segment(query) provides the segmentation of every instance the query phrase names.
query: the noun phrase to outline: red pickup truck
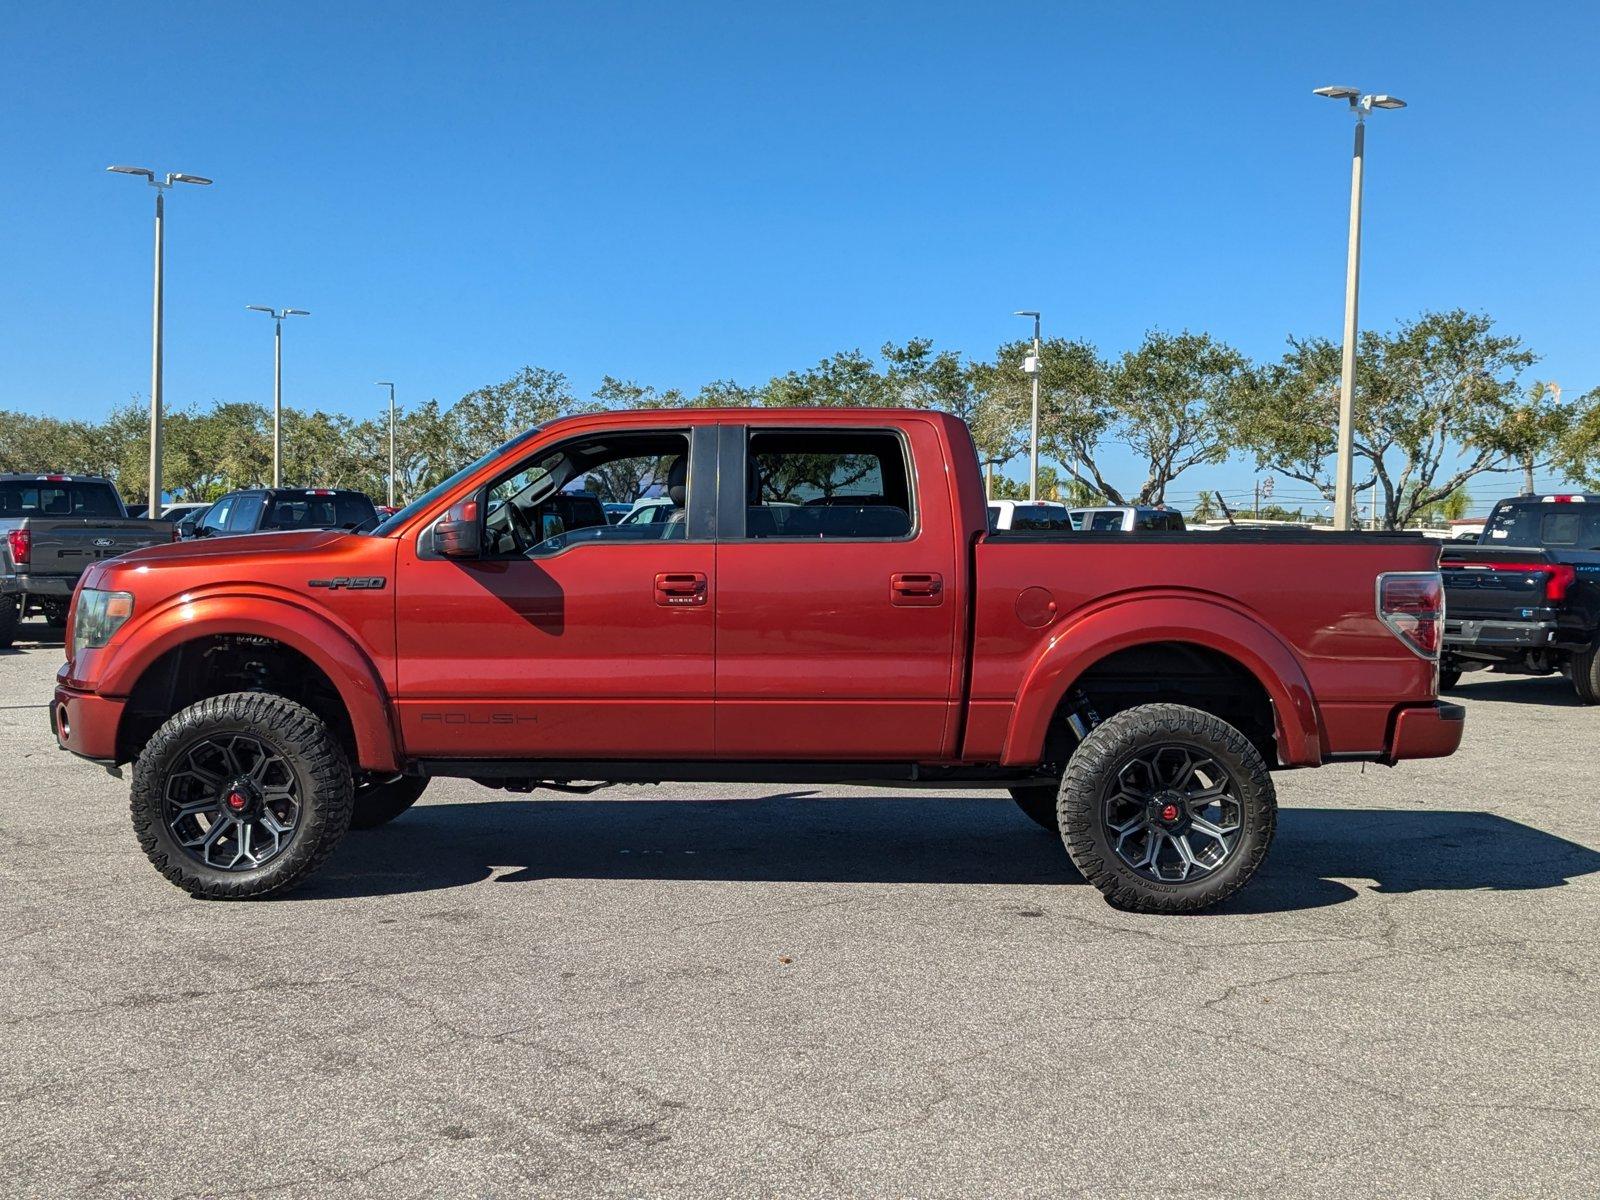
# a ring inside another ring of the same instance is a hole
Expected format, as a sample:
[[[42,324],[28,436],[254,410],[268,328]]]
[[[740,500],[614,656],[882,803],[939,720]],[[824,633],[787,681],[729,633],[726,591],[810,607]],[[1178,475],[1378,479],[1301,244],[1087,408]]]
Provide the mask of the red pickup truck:
[[[918,411],[714,410],[581,415],[537,427],[467,467],[368,532],[274,533],[143,550],[91,566],[76,594],[50,719],[61,747],[114,768],[131,761],[133,826],[150,859],[173,883],[205,898],[251,897],[290,887],[314,870],[347,831],[398,817],[437,775],[513,790],[623,781],[790,781],[1008,789],[1027,815],[1059,832],[1074,863],[1116,905],[1146,911],[1196,910],[1231,895],[1258,869],[1275,831],[1273,769],[1450,755],[1462,738],[1463,709],[1435,700],[1443,601],[1435,544],[1419,539],[1315,533],[988,532],[983,485],[969,431],[953,417]],[[665,497],[651,521],[607,523],[596,495]]]

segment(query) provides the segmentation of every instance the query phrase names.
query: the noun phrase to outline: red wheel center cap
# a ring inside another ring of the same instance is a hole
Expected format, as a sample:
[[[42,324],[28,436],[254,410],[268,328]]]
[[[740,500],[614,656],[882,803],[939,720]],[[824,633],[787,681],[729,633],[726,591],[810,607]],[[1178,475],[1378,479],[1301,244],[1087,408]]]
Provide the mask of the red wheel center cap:
[[[240,792],[235,790],[228,793],[225,799],[227,806],[235,812],[241,811],[248,805],[248,798]]]
[[[1177,821],[1179,814],[1178,806],[1172,803],[1168,803],[1162,808],[1161,813],[1162,820],[1169,822]]]

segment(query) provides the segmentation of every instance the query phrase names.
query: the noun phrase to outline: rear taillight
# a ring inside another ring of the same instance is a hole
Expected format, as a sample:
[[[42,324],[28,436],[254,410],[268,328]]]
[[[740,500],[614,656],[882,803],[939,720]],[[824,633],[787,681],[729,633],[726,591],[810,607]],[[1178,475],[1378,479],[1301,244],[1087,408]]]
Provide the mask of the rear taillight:
[[[31,531],[24,529],[9,530],[7,536],[11,557],[15,565],[29,565],[31,561]]]
[[[1576,583],[1576,568],[1570,564],[1554,564],[1547,568],[1541,568],[1549,573],[1545,585],[1547,601],[1553,604],[1562,602],[1566,599],[1569,589]]]
[[[1438,657],[1445,609],[1443,578],[1438,572],[1394,572],[1380,574],[1377,581],[1377,615],[1395,636],[1421,657],[1432,660]]]

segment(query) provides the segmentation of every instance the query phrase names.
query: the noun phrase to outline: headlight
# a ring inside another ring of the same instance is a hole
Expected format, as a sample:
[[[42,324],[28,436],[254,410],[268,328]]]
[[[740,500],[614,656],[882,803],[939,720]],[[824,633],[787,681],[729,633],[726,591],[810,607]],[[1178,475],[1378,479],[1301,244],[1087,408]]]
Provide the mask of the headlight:
[[[74,655],[84,649],[104,647],[115,633],[132,615],[134,599],[130,593],[86,588],[80,590],[72,617],[72,648]]]

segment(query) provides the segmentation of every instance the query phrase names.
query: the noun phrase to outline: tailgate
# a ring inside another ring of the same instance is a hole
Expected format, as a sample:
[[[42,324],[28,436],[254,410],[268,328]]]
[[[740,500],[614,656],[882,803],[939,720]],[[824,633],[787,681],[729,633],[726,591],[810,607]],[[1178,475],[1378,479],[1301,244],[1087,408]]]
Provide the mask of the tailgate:
[[[1533,609],[1548,607],[1546,586],[1551,577],[1553,564],[1549,553],[1538,549],[1516,549],[1477,545],[1445,548],[1440,565],[1446,588],[1446,610],[1448,618],[1526,620]]]
[[[29,562],[25,573],[35,576],[77,576],[91,563],[149,546],[167,544],[173,540],[174,526],[169,522],[120,519],[30,519],[22,524],[29,536]]]

